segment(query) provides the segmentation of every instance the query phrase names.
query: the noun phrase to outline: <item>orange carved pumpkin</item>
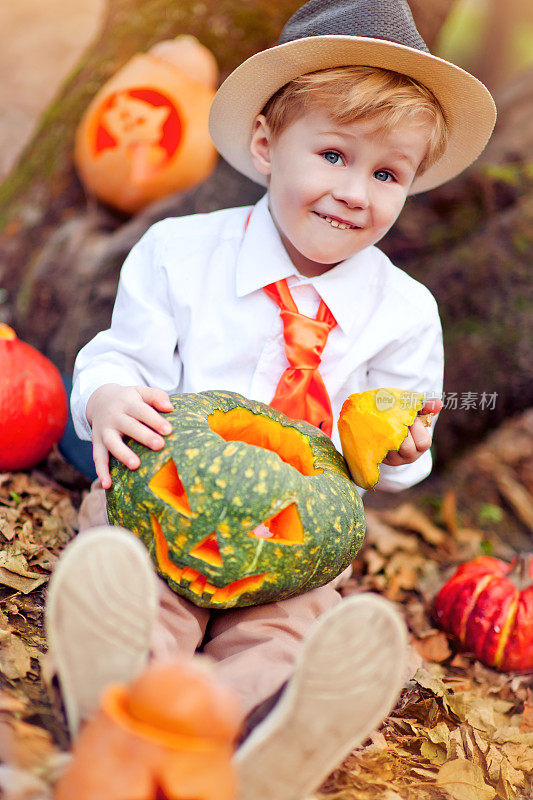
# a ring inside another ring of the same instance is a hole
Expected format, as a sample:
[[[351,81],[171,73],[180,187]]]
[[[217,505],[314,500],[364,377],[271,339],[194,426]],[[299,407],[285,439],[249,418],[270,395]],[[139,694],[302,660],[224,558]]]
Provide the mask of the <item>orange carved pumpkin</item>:
[[[236,793],[236,779],[232,762],[232,756],[241,718],[237,703],[229,689],[215,683],[195,661],[154,663],[130,686],[111,686],[103,694],[101,710],[82,730],[74,748],[73,759],[56,787],[55,800],[153,800],[164,797],[168,800],[234,800]]]
[[[76,134],[75,159],[80,176],[87,190],[102,200],[127,213],[135,213],[154,200],[174,192],[186,190],[207,177],[216,165],[216,152],[208,132],[208,112],[215,91],[218,69],[213,55],[192,36],[180,36],[175,39],[158,43],[148,53],[136,55],[97,93],[83,117]]]
[[[34,465],[44,458],[61,437],[67,421],[67,399],[59,371],[47,358],[30,345],[19,340],[14,332],[9,326],[0,323],[0,472],[25,469]]]

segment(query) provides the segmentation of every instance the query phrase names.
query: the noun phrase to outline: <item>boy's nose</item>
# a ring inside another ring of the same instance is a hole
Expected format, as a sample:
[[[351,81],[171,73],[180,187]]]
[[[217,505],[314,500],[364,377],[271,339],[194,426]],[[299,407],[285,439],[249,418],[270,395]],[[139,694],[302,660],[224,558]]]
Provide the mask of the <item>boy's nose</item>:
[[[368,182],[362,175],[352,175],[347,177],[336,186],[332,193],[335,199],[345,204],[351,208],[367,208],[369,203]]]

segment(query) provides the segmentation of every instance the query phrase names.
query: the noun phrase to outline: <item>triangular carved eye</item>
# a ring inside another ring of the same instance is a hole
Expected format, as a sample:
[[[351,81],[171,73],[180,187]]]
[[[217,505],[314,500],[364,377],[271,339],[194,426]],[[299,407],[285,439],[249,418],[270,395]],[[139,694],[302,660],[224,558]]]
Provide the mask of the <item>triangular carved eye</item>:
[[[187,496],[183,485],[181,481],[174,461],[171,458],[152,478],[149,483],[149,488],[161,499],[172,506],[183,515],[189,518],[195,516],[191,510]]]
[[[262,524],[256,527],[249,535],[255,538],[264,539],[269,542],[289,545],[302,544],[304,541],[304,531],[298,510],[296,504],[294,502],[276,515],[268,519]]]
[[[211,533],[192,548],[190,552],[190,555],[213,566],[222,567],[223,563],[218,544],[216,533]]]

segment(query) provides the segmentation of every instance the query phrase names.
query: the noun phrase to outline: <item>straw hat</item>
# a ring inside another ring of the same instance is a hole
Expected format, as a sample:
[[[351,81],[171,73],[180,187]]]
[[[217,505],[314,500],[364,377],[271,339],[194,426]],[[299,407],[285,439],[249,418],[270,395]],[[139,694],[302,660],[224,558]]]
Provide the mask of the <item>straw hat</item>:
[[[283,29],[278,45],[258,53],[241,64],[221,85],[212,103],[210,115],[210,132],[215,145],[223,157],[236,169],[258,183],[266,185],[265,177],[256,171],[251,159],[249,148],[254,118],[263,108],[270,97],[288,82],[301,75],[323,69],[346,65],[360,65],[380,67],[404,74],[425,85],[439,101],[448,125],[449,139],[445,152],[433,166],[415,180],[411,189],[412,194],[434,188],[458,174],[477,158],[490,138],[496,120],[496,108],[489,91],[479,80],[460,68],[431,54],[417,30],[406,0],[310,0],[292,16]]]

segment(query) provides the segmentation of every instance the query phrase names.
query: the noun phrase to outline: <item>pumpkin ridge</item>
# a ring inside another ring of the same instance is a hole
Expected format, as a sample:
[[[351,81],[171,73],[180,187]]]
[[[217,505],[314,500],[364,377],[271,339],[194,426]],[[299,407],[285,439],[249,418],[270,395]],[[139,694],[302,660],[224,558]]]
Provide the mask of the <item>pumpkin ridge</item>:
[[[499,668],[502,662],[504,652],[514,626],[519,603],[518,591],[513,599],[505,624],[501,633],[496,652],[494,656],[494,666]]]
[[[468,622],[471,616],[474,612],[479,598],[482,593],[487,587],[494,580],[495,576],[489,575],[485,575],[476,586],[468,603],[461,617],[459,629],[459,638],[463,645],[465,644]]]

